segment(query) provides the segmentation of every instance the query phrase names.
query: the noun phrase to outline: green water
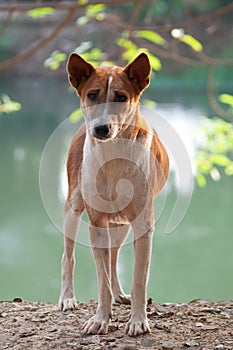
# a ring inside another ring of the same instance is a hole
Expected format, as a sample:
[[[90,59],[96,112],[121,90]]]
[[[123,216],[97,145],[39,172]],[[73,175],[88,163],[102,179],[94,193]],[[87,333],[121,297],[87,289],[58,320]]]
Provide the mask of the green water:
[[[67,94],[68,85],[57,81],[15,79],[13,83],[1,82],[1,90],[24,105],[20,113],[0,116],[0,157],[1,161],[0,182],[0,300],[11,300],[17,296],[27,300],[56,302],[59,296],[60,282],[60,263],[63,247],[63,237],[50,220],[42,204],[39,187],[39,168],[41,156],[47,140],[53,131],[74,109],[78,101],[74,95]],[[195,298],[222,299],[233,299],[233,255],[232,251],[233,240],[232,190],[233,178],[223,177],[221,181],[216,183],[209,180],[206,189],[195,187],[190,207],[180,226],[170,235],[165,234],[167,216],[175,199],[174,190],[170,191],[166,200],[165,210],[156,225],[150,277],[148,288],[148,295],[158,302],[179,301],[185,302]],[[97,286],[95,268],[90,248],[77,244],[75,282],[77,299],[83,301],[97,297]],[[206,113],[207,109],[202,93],[193,95],[191,101],[189,92],[182,92],[181,97],[177,91],[172,100],[169,94],[169,102],[162,93],[158,97],[160,111],[172,113],[173,107],[187,117],[187,122],[193,115]],[[126,292],[130,291],[133,262],[133,246],[130,244],[122,248],[119,271]],[[185,98],[185,93],[190,97]]]

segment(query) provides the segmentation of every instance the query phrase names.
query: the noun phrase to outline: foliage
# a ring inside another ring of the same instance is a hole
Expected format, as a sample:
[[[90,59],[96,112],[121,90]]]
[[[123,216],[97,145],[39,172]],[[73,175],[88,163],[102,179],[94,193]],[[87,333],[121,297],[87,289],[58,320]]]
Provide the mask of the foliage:
[[[82,112],[80,108],[75,109],[71,114],[70,113],[69,119],[71,123],[75,123],[79,122],[82,118],[83,117]]]
[[[46,17],[45,16],[53,14],[55,11],[56,10],[50,7],[40,7],[42,8],[37,8],[30,10],[27,12],[28,16],[29,16],[35,19],[42,18]]]
[[[213,180],[217,181],[221,179],[221,174],[219,170],[223,169],[225,174],[229,176],[233,176],[233,124],[222,119],[216,117],[212,119],[206,118],[203,119],[201,127],[199,131],[199,135],[201,139],[200,147],[194,161],[196,166],[197,173],[196,174],[196,178],[197,182],[200,187],[204,187],[207,182],[207,176],[210,175]],[[232,109],[232,104],[233,96],[226,94],[220,95],[220,100],[224,100]]]
[[[171,35],[176,39],[182,42],[191,47],[194,51],[199,52],[201,52],[203,49],[203,47],[201,43],[197,39],[190,35],[189,34],[185,34],[185,31],[181,28],[177,29],[173,29],[171,32]]]
[[[220,94],[219,98],[220,102],[226,104],[228,107],[229,105],[229,113],[232,113],[233,115],[233,96],[229,94]]]
[[[161,35],[154,31],[148,30],[142,30],[138,31],[135,31],[134,34],[135,37],[143,38],[149,41],[150,41],[155,44],[159,45],[163,45],[165,44],[165,40],[164,39]]]
[[[60,50],[55,50],[57,51],[52,52],[51,56],[45,60],[44,65],[46,67],[52,70],[57,70],[59,68],[61,63],[67,59],[67,55],[65,53],[58,51]]]
[[[187,3],[181,0],[174,2],[167,0],[160,0],[149,2],[126,2],[119,4],[113,2],[97,3],[86,0],[79,0],[72,2],[67,2],[67,14],[77,11],[78,15],[74,23],[81,32],[85,32],[85,41],[81,37],[77,39],[80,45],[72,49],[95,66],[115,64],[116,51],[120,62],[126,64],[135,58],[139,53],[144,52],[148,54],[154,74],[162,69],[162,58],[168,58],[181,65],[180,74],[184,74],[184,64],[189,67],[198,67],[198,72],[204,69],[207,74],[207,69],[220,66],[231,67],[231,61],[208,56],[206,46],[210,36],[198,40],[198,32],[196,24],[204,25],[208,15],[211,31],[213,21],[211,12],[228,6],[228,11],[224,14],[226,21],[230,21],[231,10],[229,6],[231,0],[224,0],[224,4],[219,0],[191,1]],[[205,186],[208,174],[215,180],[221,179],[221,168],[226,175],[233,175],[233,127],[231,123],[217,117],[212,119],[204,118],[200,130],[201,142],[195,162],[197,182],[201,187]],[[49,8],[37,5],[25,13],[36,21],[51,15],[56,15],[60,6],[59,2],[51,3]],[[67,58],[67,51],[54,50],[45,61],[44,66],[53,71],[59,69]],[[8,113],[19,110],[21,106],[18,102],[12,101],[8,96],[3,95],[0,100],[0,113]],[[114,33],[112,42],[107,38],[101,38],[100,42],[94,42],[93,36],[86,33],[94,32],[100,23]],[[233,96],[225,93],[219,96],[219,102],[228,106],[229,114],[233,112]],[[58,26],[50,36],[50,40],[45,40],[37,46],[41,48],[56,37],[57,33],[70,22],[65,20],[63,24]],[[70,120],[73,124],[81,119],[81,109],[76,109],[70,116]],[[147,105],[155,108],[155,102],[147,100]],[[31,51],[34,55],[38,50],[36,46]],[[196,15],[200,15],[199,20],[196,22]],[[215,29],[212,37],[215,42]],[[65,1],[61,8],[66,8]],[[185,46],[192,49],[186,51]],[[179,23],[177,27],[172,23]],[[205,33],[209,32],[206,26]],[[110,41],[111,47],[107,46]],[[21,55],[25,57],[31,56]]]
[[[18,102],[11,100],[9,96],[5,95],[1,95],[0,98],[0,115],[4,113],[8,114],[14,112],[19,111],[21,108],[21,104]]]

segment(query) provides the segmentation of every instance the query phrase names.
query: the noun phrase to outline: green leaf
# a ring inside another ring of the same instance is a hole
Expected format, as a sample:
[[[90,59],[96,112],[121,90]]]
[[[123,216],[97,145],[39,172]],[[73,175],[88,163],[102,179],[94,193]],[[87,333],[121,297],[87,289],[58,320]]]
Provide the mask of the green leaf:
[[[88,0],[78,0],[78,4],[83,5],[84,5],[88,3]]]
[[[137,37],[145,39],[154,43],[155,44],[160,45],[164,45],[165,43],[165,41],[162,36],[157,33],[157,32],[146,30],[139,30],[141,31],[137,31],[134,33],[135,37]]]
[[[194,51],[199,52],[200,52],[203,50],[203,46],[200,41],[199,41],[195,38],[192,36],[188,34],[185,34],[184,29],[180,28],[176,28],[171,31],[171,35],[176,39],[183,42],[187,45],[191,47]]]
[[[18,111],[22,108],[20,107],[22,107],[20,103],[12,100],[6,95],[1,95],[0,98],[0,116],[3,113],[7,113],[7,114]]]
[[[207,183],[206,179],[204,175],[200,173],[199,172],[196,176],[196,180],[198,184],[201,188],[205,187]]]
[[[127,50],[134,50],[136,53],[137,49],[137,46],[131,41],[122,37],[116,40],[116,43],[121,47]]]
[[[55,11],[56,10],[50,7],[40,7],[42,8],[38,8],[30,10],[27,13],[27,15],[31,17],[36,19],[38,18],[42,18],[48,15],[50,15],[54,13]]]
[[[91,51],[83,53],[82,56],[83,58],[91,63],[93,62],[95,65],[95,63],[100,61],[103,58],[104,54],[99,48],[93,48]]]
[[[76,52],[78,54],[82,54],[86,51],[92,48],[93,44],[91,41],[86,41],[88,42],[83,42],[73,51]]]
[[[86,14],[89,17],[94,17],[101,12],[103,12],[104,11],[106,6],[103,4],[97,4],[95,5],[91,5],[87,7]]]
[[[59,51],[59,50],[55,50],[57,51],[52,52],[51,56],[44,61],[44,66],[52,70],[55,70],[59,68],[61,63],[66,60],[67,56],[65,53]]]
[[[148,108],[152,109],[156,109],[157,105],[158,104],[154,101],[149,99],[144,99],[143,101],[143,105],[147,107]]]
[[[69,117],[70,122],[72,123],[76,123],[82,119],[82,112],[80,108],[78,108],[72,112]]]
[[[225,167],[232,161],[225,155],[219,154],[215,154],[213,155],[212,156],[212,162],[217,165],[224,167]]]
[[[219,97],[219,101],[232,107],[233,107],[233,95],[227,94],[220,94]]]
[[[86,16],[82,16],[80,17],[76,20],[76,24],[79,26],[84,26],[89,22],[89,18]]]
[[[159,71],[162,67],[161,61],[160,61],[158,57],[155,56],[148,52],[147,53],[148,56],[153,70]]]
[[[233,176],[233,162],[232,162],[224,169],[226,170],[224,170],[226,175],[231,176]]]
[[[199,52],[201,52],[203,49],[203,47],[201,43],[196,39],[192,36],[187,34],[184,34],[181,38],[180,40],[191,47],[194,51]]]

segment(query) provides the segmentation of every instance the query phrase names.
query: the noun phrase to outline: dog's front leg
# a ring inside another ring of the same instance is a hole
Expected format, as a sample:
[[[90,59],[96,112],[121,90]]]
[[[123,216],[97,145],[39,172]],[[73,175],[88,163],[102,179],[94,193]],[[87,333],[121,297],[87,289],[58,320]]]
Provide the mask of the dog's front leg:
[[[151,255],[152,235],[153,229],[149,228],[141,237],[137,239],[140,234],[139,232],[136,232],[135,237],[134,247],[135,253],[135,258],[134,275],[132,288],[131,293],[131,317],[126,326],[126,333],[130,336],[135,336],[144,333],[150,332],[150,329],[146,313],[146,292],[148,277]],[[138,230],[139,228],[137,227],[133,230]]]
[[[97,274],[98,280],[98,305],[97,310],[95,316],[90,319],[85,325],[84,332],[88,334],[106,334],[108,331],[108,327],[109,321],[111,317],[111,303],[112,299],[111,286],[110,251],[109,247],[110,245],[110,240],[109,236],[108,227],[105,228],[101,227],[97,227],[90,225],[90,236],[93,253],[96,265]]]
[[[61,290],[60,294],[58,307],[61,311],[65,311],[69,309],[76,309],[77,305],[76,299],[74,293],[74,267],[75,263],[74,250],[75,248],[77,231],[82,213],[83,209],[81,204],[79,210],[74,210],[74,207],[67,201],[65,206],[64,221],[64,252],[62,257],[61,282]]]

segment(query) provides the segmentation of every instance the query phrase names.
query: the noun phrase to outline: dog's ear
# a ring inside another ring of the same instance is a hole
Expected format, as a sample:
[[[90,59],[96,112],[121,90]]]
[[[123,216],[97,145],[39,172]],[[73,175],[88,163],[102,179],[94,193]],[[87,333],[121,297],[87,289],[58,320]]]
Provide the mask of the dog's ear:
[[[150,81],[151,67],[150,62],[148,56],[144,53],[142,53],[136,57],[134,61],[133,61],[125,67],[124,72],[127,74],[128,78],[134,87],[136,88],[137,92],[141,92],[148,86]]]
[[[76,53],[72,53],[69,58],[68,61],[67,66],[67,70],[69,78],[70,83],[78,92],[79,93],[81,85],[86,82],[91,75],[95,70],[95,67],[89,63]]]

